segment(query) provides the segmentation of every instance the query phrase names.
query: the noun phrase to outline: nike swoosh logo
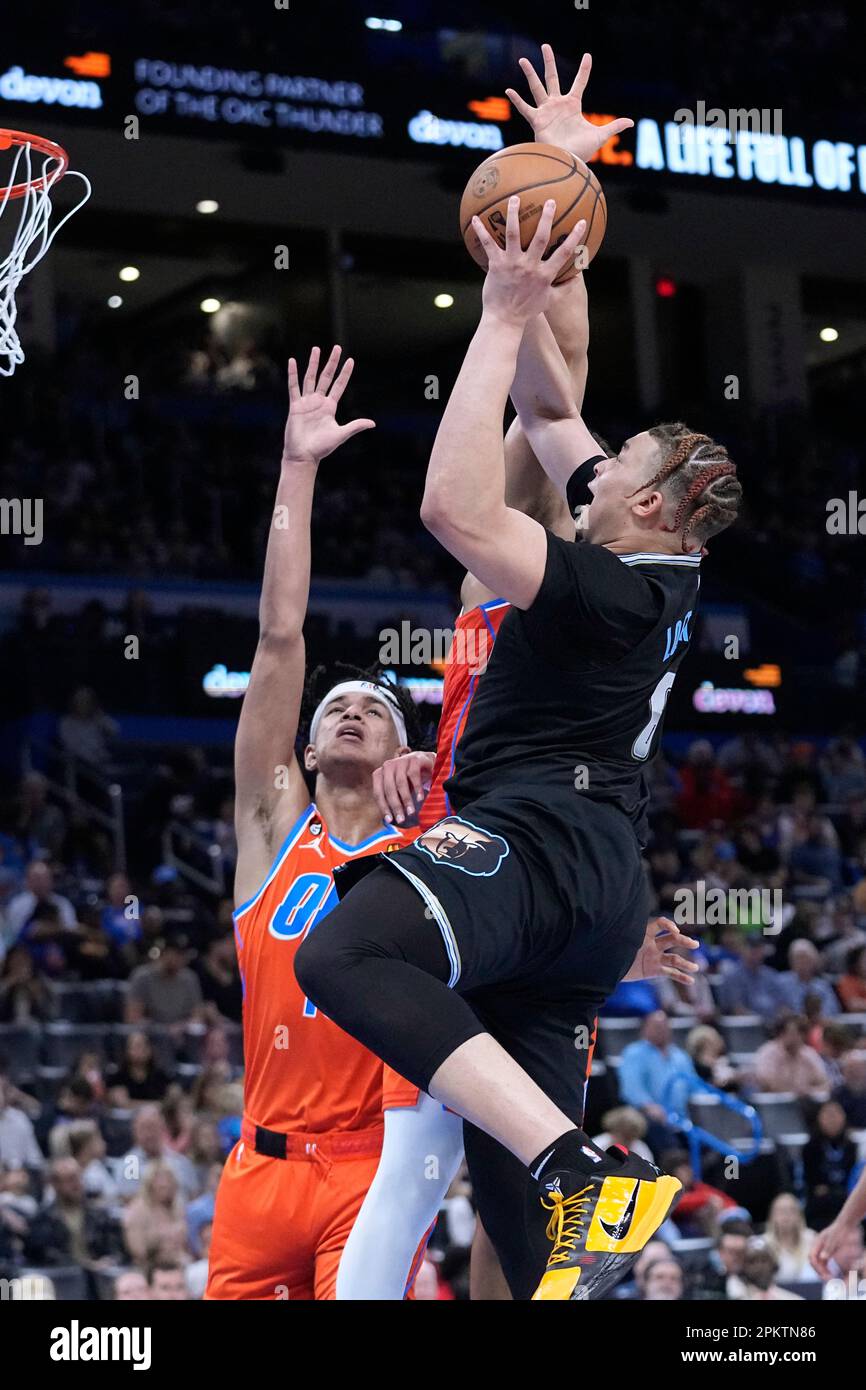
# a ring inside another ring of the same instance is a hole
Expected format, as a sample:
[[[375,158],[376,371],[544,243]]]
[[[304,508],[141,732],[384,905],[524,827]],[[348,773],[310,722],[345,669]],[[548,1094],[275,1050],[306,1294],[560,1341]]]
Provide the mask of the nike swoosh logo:
[[[546,1163],[555,1151],[555,1146],[544,1156],[534,1171],[531,1171],[531,1175],[533,1179],[537,1180]]]
[[[635,1214],[640,1183],[638,1180],[626,1209],[619,1221],[613,1225],[600,1219],[599,1223],[606,1234],[612,1239],[618,1241],[624,1239],[627,1234]]]

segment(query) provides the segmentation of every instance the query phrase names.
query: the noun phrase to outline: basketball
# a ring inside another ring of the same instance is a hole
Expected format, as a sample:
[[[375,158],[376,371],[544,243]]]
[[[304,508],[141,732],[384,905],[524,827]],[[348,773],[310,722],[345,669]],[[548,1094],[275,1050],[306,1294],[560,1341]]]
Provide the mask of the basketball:
[[[480,266],[486,269],[486,255],[471,225],[472,216],[479,216],[499,245],[504,247],[508,199],[515,194],[520,196],[521,244],[525,250],[535,232],[545,201],[551,198],[557,203],[548,255],[557,248],[580,219],[586,219],[587,264],[592,261],[604,238],[607,222],[606,200],[600,184],[591,170],[577,157],[558,146],[529,142],[508,147],[490,156],[474,171],[467,184],[460,204],[460,230],[469,253]],[[561,272],[555,283],[562,284],[574,276],[579,268],[572,265]]]

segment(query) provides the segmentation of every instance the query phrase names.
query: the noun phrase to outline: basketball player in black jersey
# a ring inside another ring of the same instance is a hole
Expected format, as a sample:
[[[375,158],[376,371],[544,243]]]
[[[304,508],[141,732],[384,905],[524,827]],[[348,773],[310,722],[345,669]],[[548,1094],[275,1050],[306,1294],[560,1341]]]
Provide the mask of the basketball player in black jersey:
[[[518,359],[525,330],[545,311],[555,278],[575,254],[583,224],[545,261],[554,205],[547,204],[529,249],[520,251],[517,198],[509,204],[506,247],[501,251],[476,221],[488,258],[482,317],[442,420],[428,470],[422,517],[430,530],[482,582],[512,602],[471,710],[447,790],[454,813],[440,835],[431,830],[415,847],[382,858],[297,953],[296,971],[304,992],[338,1024],[513,1155],[536,1184],[535,1212],[510,1212],[511,1232],[492,1234],[505,1266],[515,1242],[534,1246],[539,1214],[548,1215],[549,1256],[535,1297],[558,1299],[600,1297],[621,1276],[666,1217],[680,1184],[633,1155],[599,1151],[577,1125],[574,1106],[559,1100],[574,1044],[572,1020],[609,994],[635,955],[646,917],[640,850],[646,802],[644,770],[658,744],[665,700],[691,635],[703,542],[734,520],[740,496],[734,466],[713,442],[678,425],[645,432],[627,441],[617,458],[596,461],[581,543],[564,542],[504,502],[502,415],[512,380],[528,436],[544,468],[562,483],[599,451],[571,402],[558,414],[533,408],[533,401],[556,399],[556,370],[544,342],[533,345],[549,374],[543,387],[521,378]],[[522,1013],[528,1032],[519,1047],[502,1047],[495,1022],[500,1008],[504,1031]]]

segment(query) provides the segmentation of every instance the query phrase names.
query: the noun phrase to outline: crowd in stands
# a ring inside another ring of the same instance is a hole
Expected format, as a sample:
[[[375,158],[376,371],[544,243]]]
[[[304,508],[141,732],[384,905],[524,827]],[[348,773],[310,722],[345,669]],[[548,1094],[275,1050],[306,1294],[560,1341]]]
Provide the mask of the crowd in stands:
[[[621,984],[602,1015],[588,1100],[589,1131],[636,1149],[682,1177],[686,1195],[618,1297],[652,1298],[821,1296],[807,1255],[813,1235],[835,1219],[866,1158],[866,765],[854,738],[838,738],[819,750],[807,743],[748,735],[717,745],[696,739],[683,759],[664,754],[655,765],[647,869],[657,912],[671,917],[695,940],[701,968],[693,988],[666,980]],[[0,1267],[51,1286],[56,1296],[198,1298],[203,1292],[214,1193],[223,1161],[238,1136],[242,1105],[241,997],[228,896],[204,892],[161,858],[158,834],[128,873],[108,863],[110,845],[91,855],[72,809],[41,773],[23,775],[0,812]],[[149,801],[151,820],[182,810],[202,840],[218,845],[230,885],[234,850],[227,776],[192,751],[173,762],[162,798]],[[461,1178],[447,1198],[422,1279],[422,1297],[466,1298],[473,1217],[470,1186]],[[92,691],[59,727],[60,741],[81,757],[110,757],[123,770],[127,752]],[[691,1150],[678,1120],[687,1113],[720,1141],[722,1149]],[[864,1273],[862,1240],[851,1240],[845,1267]]]

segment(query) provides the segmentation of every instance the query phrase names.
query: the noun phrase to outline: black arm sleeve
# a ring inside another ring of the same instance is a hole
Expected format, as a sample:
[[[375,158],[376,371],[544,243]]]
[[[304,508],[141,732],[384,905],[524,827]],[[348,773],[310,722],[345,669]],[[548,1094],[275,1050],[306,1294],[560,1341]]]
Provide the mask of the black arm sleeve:
[[[600,453],[592,457],[578,467],[572,474],[566,486],[566,498],[572,517],[576,517],[579,510],[591,501],[591,494],[588,486],[594,475],[595,465],[599,462],[604,460],[606,456]]]

